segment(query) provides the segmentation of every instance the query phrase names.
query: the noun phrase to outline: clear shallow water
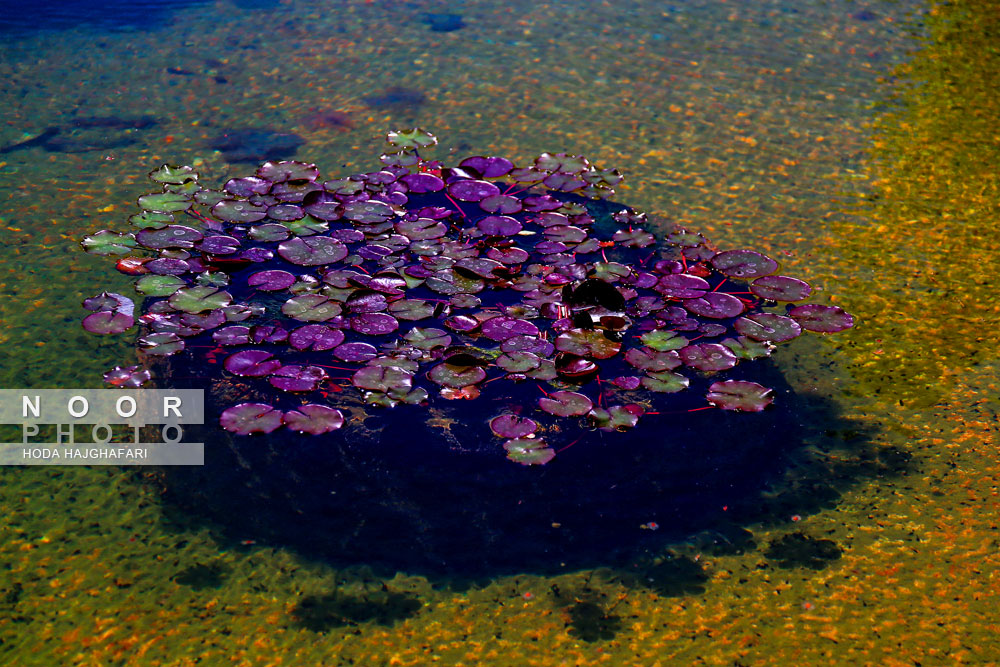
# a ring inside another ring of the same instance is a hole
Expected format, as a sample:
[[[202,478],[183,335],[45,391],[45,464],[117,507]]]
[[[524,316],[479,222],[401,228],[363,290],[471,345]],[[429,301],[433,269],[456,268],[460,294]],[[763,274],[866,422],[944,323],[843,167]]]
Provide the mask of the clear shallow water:
[[[208,181],[252,170],[235,148],[259,151],[262,133],[298,135],[295,157],[317,162],[327,174],[370,169],[387,129],[419,123],[442,138],[437,155],[491,152],[525,161],[544,149],[578,152],[629,177],[618,198],[703,231],[721,247],[753,246],[781,258],[785,269],[822,286],[862,320],[853,334],[788,346],[776,358],[789,383],[826,410],[808,413],[804,439],[762,493],[679,535],[630,527],[632,546],[586,564],[462,578],[368,562],[363,552],[346,562],[312,557],[302,545],[274,543],[165,501],[158,477],[108,469],[3,469],[3,658],[12,664],[181,664],[206,662],[325,664],[527,663],[668,662],[727,664],[992,662],[984,573],[994,557],[990,438],[995,361],[980,328],[992,321],[984,290],[995,259],[978,231],[994,209],[979,152],[996,144],[960,113],[944,71],[961,78],[971,117],[995,117],[988,72],[968,63],[989,22],[977,5],[925,10],[927,31],[947,39],[947,52],[919,40],[906,3],[755,3],[750,7],[710,2],[618,7],[358,2],[325,5],[293,3],[266,10],[235,4],[173,6],[145,24],[74,20],[62,31],[6,33],[0,65],[4,77],[0,169],[3,223],[0,382],[5,387],[97,386],[103,370],[130,357],[128,345],[87,335],[78,328],[80,299],[103,289],[128,290],[129,282],[77,248],[78,237],[103,227],[121,228],[146,186],[145,173],[164,162],[195,164]],[[942,152],[913,153],[911,135]],[[960,40],[947,28],[959,21],[966,28]]]

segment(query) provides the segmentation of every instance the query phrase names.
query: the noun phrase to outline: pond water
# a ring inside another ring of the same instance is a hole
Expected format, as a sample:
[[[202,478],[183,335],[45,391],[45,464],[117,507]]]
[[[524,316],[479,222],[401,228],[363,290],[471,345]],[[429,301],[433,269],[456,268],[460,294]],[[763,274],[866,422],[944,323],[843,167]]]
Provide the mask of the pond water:
[[[629,478],[628,459],[609,452],[615,441],[581,442],[544,466],[518,467],[497,443],[497,475],[442,466],[435,487],[420,483],[437,462],[408,458],[407,425],[395,407],[374,413],[393,438],[374,445],[392,464],[378,471],[282,458],[275,439],[251,483],[220,468],[37,466],[0,468],[0,663],[13,665],[360,664],[719,664],[985,664],[995,662],[997,535],[997,309],[992,287],[1000,262],[992,237],[998,209],[996,10],[992,3],[719,1],[600,3],[365,1],[220,2],[42,3],[0,20],[0,295],[0,388],[98,388],[107,369],[136,362],[134,337],[90,335],[81,328],[83,299],[105,290],[131,295],[133,279],[79,248],[80,238],[102,229],[125,229],[152,171],[164,163],[193,166],[211,188],[253,171],[265,158],[313,161],[329,179],[375,169],[389,130],[422,127],[440,138],[429,156],[450,164],[468,155],[501,155],[526,165],[543,151],[579,154],[626,175],[614,199],[653,213],[660,236],[676,225],[706,234],[720,249],[754,248],[817,288],[816,302],[843,306],[858,319],[849,332],[798,338],[772,355],[781,397],[766,429],[749,428],[739,415],[700,412],[633,430],[635,447],[672,441],[661,456],[636,455],[629,493],[614,494],[608,474]],[[434,418],[441,430],[481,425],[483,415],[458,402]],[[506,466],[538,477],[529,494],[505,496]],[[563,513],[548,519],[529,511],[535,505]],[[209,428],[206,449],[226,439]]]

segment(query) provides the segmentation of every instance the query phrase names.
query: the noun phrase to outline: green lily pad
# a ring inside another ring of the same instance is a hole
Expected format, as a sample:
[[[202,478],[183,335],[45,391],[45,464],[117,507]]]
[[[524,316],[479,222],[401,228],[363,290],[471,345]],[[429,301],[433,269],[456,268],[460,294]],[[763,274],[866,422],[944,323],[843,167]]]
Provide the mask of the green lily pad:
[[[723,409],[748,412],[760,412],[773,402],[772,390],[757,383],[749,381],[728,380],[714,383],[710,386],[706,397],[709,403]]]
[[[665,330],[655,330],[644,333],[640,337],[641,342],[646,346],[654,350],[662,352],[679,349],[688,345],[689,343],[688,339],[674,332]]]
[[[437,144],[437,138],[431,133],[419,128],[411,128],[413,129],[403,131],[403,130],[392,131],[387,134],[387,142],[394,147],[406,151],[428,147]]]
[[[149,173],[149,178],[154,181],[166,184],[181,184],[192,181],[197,181],[198,175],[191,166],[173,166],[165,164]]]
[[[173,308],[187,313],[199,313],[209,310],[213,310],[227,306],[231,303],[232,297],[229,293],[210,286],[193,286],[179,289],[172,294],[168,301]]]
[[[416,299],[402,299],[389,305],[389,312],[399,320],[416,321],[430,317],[434,314],[435,305],[427,301]]]
[[[553,459],[556,454],[555,450],[548,446],[542,438],[518,438],[507,441],[504,445],[509,460],[525,465],[544,465]]]
[[[774,349],[774,345],[768,341],[758,341],[742,335],[737,338],[728,338],[721,341],[721,343],[731,350],[739,359],[748,360],[752,360],[769,356]]]
[[[557,336],[554,343],[557,350],[578,356],[594,359],[608,359],[614,357],[621,350],[621,343],[608,338],[599,330],[571,329]]]
[[[427,374],[429,379],[442,386],[457,389],[477,384],[486,378],[486,373],[480,366],[462,366],[446,363],[442,363],[433,367]]]
[[[341,314],[343,310],[340,304],[324,296],[317,294],[304,294],[293,297],[284,303],[281,310],[287,316],[300,321],[313,322],[321,322],[329,320]]]
[[[542,410],[550,414],[563,417],[584,415],[593,408],[593,402],[586,396],[577,392],[567,391],[555,391],[539,399],[539,405]]]
[[[130,253],[137,245],[135,237],[130,233],[121,233],[108,230],[102,230],[84,237],[81,244],[85,251],[91,254],[103,256],[114,255],[124,255]]]
[[[154,296],[158,297],[169,296],[187,285],[185,281],[177,276],[167,275],[163,275],[147,274],[138,279],[135,284],[134,289],[139,293],[148,296]]]
[[[402,336],[403,338],[416,348],[427,351],[437,347],[445,347],[451,344],[452,338],[446,331],[436,328],[425,328],[415,327]]]
[[[145,211],[130,216],[128,220],[134,226],[140,229],[160,229],[174,222],[174,214],[151,211]]]
[[[668,371],[651,373],[646,377],[641,378],[641,384],[647,389],[654,392],[663,393],[675,393],[684,390],[689,384],[689,379],[682,375]]]
[[[193,200],[187,195],[167,192],[162,193],[150,194],[138,198],[138,206],[144,210],[156,212],[167,213],[186,210],[193,205]]]

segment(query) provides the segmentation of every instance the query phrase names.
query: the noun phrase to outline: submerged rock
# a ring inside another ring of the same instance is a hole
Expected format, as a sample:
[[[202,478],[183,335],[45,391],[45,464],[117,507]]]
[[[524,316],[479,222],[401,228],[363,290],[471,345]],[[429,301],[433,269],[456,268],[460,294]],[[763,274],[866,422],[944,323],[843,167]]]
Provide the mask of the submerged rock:
[[[221,152],[228,162],[256,162],[285,159],[293,157],[300,146],[307,142],[296,134],[276,131],[265,128],[245,128],[224,131],[210,142],[210,147]]]

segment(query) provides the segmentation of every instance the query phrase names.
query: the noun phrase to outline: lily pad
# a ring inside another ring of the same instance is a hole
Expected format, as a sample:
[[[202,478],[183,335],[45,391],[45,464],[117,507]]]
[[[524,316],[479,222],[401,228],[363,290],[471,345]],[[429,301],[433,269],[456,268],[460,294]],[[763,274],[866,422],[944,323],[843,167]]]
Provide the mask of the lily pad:
[[[355,331],[362,334],[375,336],[388,334],[397,330],[399,326],[398,321],[393,317],[387,314],[381,313],[373,313],[354,316],[350,319],[350,327]]]
[[[240,403],[225,410],[220,417],[220,425],[225,430],[242,435],[249,435],[253,433],[271,433],[282,425],[283,417],[282,412],[267,404],[259,403]]]
[[[531,321],[507,317],[508,316],[498,316],[488,320],[481,325],[482,329],[482,334],[489,339],[500,342],[504,341],[515,336],[536,336],[540,333],[538,329]]]
[[[733,323],[734,328],[742,335],[757,341],[769,341],[775,343],[784,342],[798,337],[801,333],[801,327],[797,321],[791,318],[771,313],[754,313],[738,319]]]
[[[286,289],[296,282],[294,275],[288,272],[281,270],[265,270],[250,275],[247,280],[247,285],[262,291],[280,291]]]
[[[811,286],[805,281],[785,276],[768,275],[757,278],[750,284],[749,288],[752,293],[762,298],[774,301],[791,302],[800,301],[809,297],[812,291]]]
[[[423,350],[429,350],[439,347],[445,347],[451,344],[453,338],[443,330],[436,328],[423,328],[415,327],[406,333],[402,338],[418,349]]]
[[[706,397],[709,403],[723,409],[748,412],[760,412],[773,402],[772,390],[757,383],[749,381],[733,380],[728,380],[711,384]]]
[[[367,343],[357,342],[349,342],[339,345],[333,349],[332,354],[338,359],[342,361],[353,362],[364,362],[378,357],[378,351],[374,346]]]
[[[303,351],[323,351],[335,348],[344,341],[345,335],[342,331],[323,324],[309,324],[297,328],[289,334],[289,344],[293,349]]]
[[[135,322],[132,315],[121,312],[106,310],[102,310],[91,314],[84,318],[83,323],[84,330],[94,334],[105,335],[121,333],[133,327]]]
[[[710,261],[714,268],[726,276],[743,279],[751,279],[770,274],[777,270],[778,266],[777,262],[763,254],[752,250],[732,250],[717,253]]]
[[[148,369],[144,369],[137,365],[125,367],[118,366],[103,374],[103,380],[108,384],[114,387],[121,388],[137,388],[141,387],[152,378],[152,373]]]
[[[149,274],[141,277],[136,283],[134,287],[138,293],[148,296],[162,297],[169,296],[187,285],[184,280],[175,276],[165,275],[157,275]]]
[[[470,180],[459,180],[451,183],[446,187],[450,195],[461,201],[474,202],[478,202],[487,197],[495,196],[500,194],[499,188],[495,185],[487,181],[468,179]]]
[[[169,304],[177,310],[188,313],[197,313],[222,308],[229,305],[232,301],[232,295],[225,291],[221,291],[213,287],[207,286],[193,286],[179,289],[172,294],[168,300]]]
[[[182,225],[168,225],[158,229],[143,229],[136,233],[135,238],[138,243],[147,248],[158,250],[172,248],[191,248],[203,238],[203,234],[198,230]]]
[[[277,389],[288,392],[310,392],[316,390],[328,377],[327,373],[322,367],[311,366],[287,365],[281,367],[268,377],[268,382]]]
[[[138,245],[132,233],[121,233],[108,230],[102,230],[86,237],[80,243],[87,253],[101,256],[116,255],[124,255],[130,253]]]
[[[511,236],[516,234],[522,230],[523,226],[519,221],[512,217],[501,215],[495,215],[482,218],[477,223],[477,227],[483,232],[492,236]]]
[[[539,399],[539,407],[544,411],[553,415],[564,417],[584,415],[592,409],[594,403],[585,395],[570,391],[555,391]]]
[[[486,378],[486,373],[480,366],[463,366],[446,363],[440,363],[430,369],[427,375],[430,380],[442,386],[457,389],[477,384]]]
[[[274,354],[265,350],[255,349],[250,349],[237,352],[226,358],[224,362],[225,369],[239,376],[254,377],[265,377],[280,369],[282,365],[280,360],[276,358]]]
[[[175,333],[165,332],[163,333],[153,333],[138,339],[138,346],[145,354],[155,356],[169,356],[180,352],[185,349],[185,343]]]
[[[701,343],[684,347],[677,352],[682,362],[686,365],[695,369],[708,372],[725,370],[734,367],[738,362],[737,357],[725,346],[715,343]]]
[[[280,243],[277,250],[278,254],[288,262],[301,266],[316,266],[328,264],[342,260],[348,255],[348,248],[342,243],[332,238],[320,236],[312,236],[310,237],[297,237]]]
[[[352,378],[353,384],[357,387],[371,391],[388,392],[393,389],[398,390],[409,391],[412,385],[413,373],[391,366],[368,365],[355,372]]]
[[[297,410],[291,410],[284,413],[283,420],[286,426],[291,430],[302,433],[308,433],[312,435],[319,435],[340,429],[343,425],[345,420],[341,411],[325,405],[313,404],[301,405]]]
[[[814,304],[808,304],[791,309],[788,314],[806,330],[823,333],[834,333],[853,327],[854,323],[854,317],[839,307]]]
[[[194,203],[189,195],[167,192],[154,194],[144,195],[138,199],[138,204],[141,209],[153,212],[168,213],[186,210],[191,207]]]
[[[690,299],[704,296],[711,288],[707,281],[697,276],[686,274],[669,274],[659,279],[655,289],[666,296],[683,299]]]
[[[745,309],[744,303],[736,297],[729,294],[718,292],[711,292],[700,298],[686,299],[682,302],[683,307],[693,314],[714,319],[725,319],[735,317],[741,314]]]
[[[555,348],[563,352],[567,352],[582,357],[586,357],[594,359],[608,359],[615,356],[621,350],[621,342],[610,339],[599,330],[571,329],[557,336],[554,342]]]
[[[641,383],[643,387],[651,391],[661,393],[675,393],[686,389],[689,385],[689,379],[682,375],[668,371],[664,371],[641,378]]]
[[[297,320],[307,322],[325,322],[341,314],[343,309],[340,304],[324,296],[317,294],[301,294],[286,301],[281,308],[283,314]]]
[[[678,350],[688,345],[688,339],[672,331],[664,330],[655,330],[644,333],[640,336],[640,340],[645,346],[657,351],[663,352],[671,350]]]
[[[523,438],[534,434],[538,427],[538,423],[531,419],[512,414],[502,414],[490,420],[489,424],[492,431],[496,436],[510,439]]]
[[[239,223],[251,223],[260,221],[267,217],[268,207],[261,205],[256,205],[244,200],[227,199],[219,202],[212,207],[211,211],[212,215],[226,222]]]
[[[406,150],[413,150],[434,145],[437,143],[437,138],[431,133],[419,128],[415,128],[405,131],[392,131],[387,134],[387,140],[389,144],[399,149]]]
[[[556,455],[555,450],[547,445],[543,439],[523,438],[508,440],[504,445],[509,460],[525,465],[543,465],[551,461]]]

